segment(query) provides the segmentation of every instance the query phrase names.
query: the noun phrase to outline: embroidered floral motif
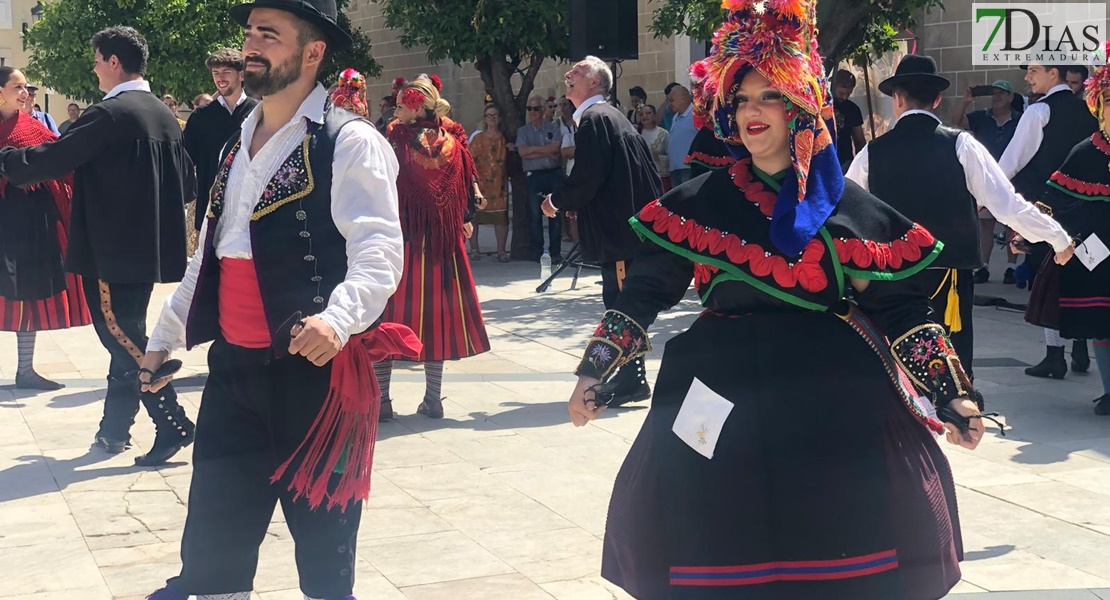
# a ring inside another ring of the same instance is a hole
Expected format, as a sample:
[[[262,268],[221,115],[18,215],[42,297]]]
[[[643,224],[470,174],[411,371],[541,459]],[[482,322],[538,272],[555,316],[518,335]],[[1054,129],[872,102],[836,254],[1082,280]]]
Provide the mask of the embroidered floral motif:
[[[208,217],[219,216],[222,212],[222,206],[231,166],[241,145],[241,141],[237,141],[222,164],[212,185],[209,191],[209,206]]]
[[[309,155],[310,132],[296,151],[292,153],[280,167],[268,183],[254,209],[251,219],[255,220],[272,213],[282,206],[308,196],[315,187]]]
[[[619,311],[609,310],[604,315],[593,336],[589,339],[584,357],[575,373],[581,376],[590,376],[604,381],[618,369],[629,361],[650,352],[651,348],[645,330],[631,318]]]
[[[642,208],[638,220],[674,243],[684,243],[700,253],[706,253],[740,266],[746,265],[753,275],[763,278],[772,277],[777,285],[784,289],[800,287],[807,292],[818,293],[827,287],[828,279],[821,264],[826,252],[824,244],[817,239],[811,240],[797,262],[790,262],[783,256],[769,252],[758,244],[746,241],[733,234],[709,227],[699,225],[696,221],[674,214],[657,200]]]
[[[971,383],[963,369],[959,359],[949,341],[942,326],[935,324],[929,324],[914,328],[896,340],[891,345],[895,359],[912,380],[915,385],[925,392],[931,394],[936,405],[943,406],[955,398],[968,395],[972,389]]]
[[[887,243],[865,240],[840,238],[833,241],[842,264],[860,269],[885,270],[889,268],[896,270],[903,268],[903,264],[919,262],[925,253],[924,250],[933,247],[936,243],[935,238],[921,226],[916,224],[899,239]]]

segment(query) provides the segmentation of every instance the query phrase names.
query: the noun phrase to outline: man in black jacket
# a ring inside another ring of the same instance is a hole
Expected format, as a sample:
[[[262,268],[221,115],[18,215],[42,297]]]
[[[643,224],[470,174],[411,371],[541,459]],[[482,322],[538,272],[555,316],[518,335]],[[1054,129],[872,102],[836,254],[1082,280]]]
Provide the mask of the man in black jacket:
[[[241,50],[225,47],[206,58],[205,65],[211,72],[218,94],[217,99],[206,106],[198,109],[190,116],[183,134],[183,143],[196,167],[197,189],[195,228],[199,231],[207,213],[209,192],[217,172],[220,153],[228,139],[238,132],[243,121],[259,102],[244,94],[243,83],[244,60]]]
[[[548,218],[554,218],[559,209],[578,213],[579,230],[584,258],[601,263],[603,281],[603,302],[607,309],[614,303],[620,291],[625,274],[641,242],[627,221],[646,204],[662,195],[662,184],[654,166],[652,152],[644,139],[622,113],[605,101],[612,86],[612,72],[602,60],[591,56],[576,64],[565,75],[567,98],[577,106],[574,116],[578,129],[575,138],[575,166],[562,187],[545,200],[543,208]],[[616,396],[610,406],[647,399],[651,392],[646,380],[643,358],[628,363],[614,379]]]
[[[180,125],[143,78],[149,56],[143,35],[130,27],[113,27],[95,34],[91,41],[95,54],[94,70],[106,95],[103,101],[89,107],[60,139],[36,147],[0,149],[0,175],[21,187],[74,174],[73,204],[66,268],[84,278],[85,292],[99,339],[111,356],[104,414],[94,441],[110,453],[122,453],[130,444],[130,431],[141,400],[157,427],[156,441],[150,452],[135,459],[138,465],[160,465],[193,440],[193,428],[170,385],[155,394],[140,394],[136,379],[147,342],[146,315],[154,283],[179,282],[186,268],[184,203],[193,169],[182,143]]]

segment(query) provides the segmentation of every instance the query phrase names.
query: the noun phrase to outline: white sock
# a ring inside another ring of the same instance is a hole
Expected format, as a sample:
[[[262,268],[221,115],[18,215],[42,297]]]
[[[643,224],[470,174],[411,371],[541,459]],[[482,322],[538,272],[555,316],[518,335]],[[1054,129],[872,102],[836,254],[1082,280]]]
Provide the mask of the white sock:
[[[1063,347],[1065,344],[1057,329],[1044,328],[1044,333],[1046,346],[1053,347]]]

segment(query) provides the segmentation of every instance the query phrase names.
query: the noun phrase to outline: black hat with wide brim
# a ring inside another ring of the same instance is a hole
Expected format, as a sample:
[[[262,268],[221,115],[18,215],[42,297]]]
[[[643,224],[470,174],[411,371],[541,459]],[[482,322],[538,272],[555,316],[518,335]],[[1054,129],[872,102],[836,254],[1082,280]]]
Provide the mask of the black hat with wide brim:
[[[929,56],[911,54],[904,57],[897,66],[895,74],[879,83],[878,88],[882,93],[889,96],[893,95],[893,89],[896,85],[908,81],[919,81],[934,84],[938,93],[947,89],[952,84],[949,80],[937,74],[938,70],[935,60]]]
[[[233,6],[230,10],[231,18],[242,26],[246,26],[252,10],[259,8],[275,9],[289,12],[319,27],[327,38],[332,51],[341,51],[350,47],[353,42],[351,36],[338,25],[337,20],[338,11],[335,0],[255,0],[254,2]]]

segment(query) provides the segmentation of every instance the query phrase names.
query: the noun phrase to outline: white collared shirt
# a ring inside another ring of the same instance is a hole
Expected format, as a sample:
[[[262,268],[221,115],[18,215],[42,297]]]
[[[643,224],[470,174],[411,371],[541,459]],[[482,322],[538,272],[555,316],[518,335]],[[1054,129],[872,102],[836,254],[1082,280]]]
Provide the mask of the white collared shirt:
[[[119,84],[106,94],[103,99],[106,100],[114,97],[124,92],[131,91],[140,91],[151,92],[151,90],[149,82],[143,79],[138,79],[124,82]]]
[[[241,90],[239,97],[234,106],[229,106],[227,102],[225,97],[221,94],[217,96],[217,100],[224,108],[233,113],[236,108],[240,105],[244,103],[248,97],[245,91]]]
[[[587,99],[578,107],[576,109],[572,116],[573,120],[576,125],[579,125],[580,119],[586,109],[596,104],[607,102],[602,95],[598,94]]]
[[[966,187],[971,193],[979,206],[990,211],[998,221],[1010,227],[1031,242],[1047,241],[1058,252],[1067,248],[1072,242],[1066,231],[1055,221],[1017,194],[1012,184],[987,149],[968,132],[962,132],[957,136],[956,147],[957,157],[964,170]],[[845,176],[869,191],[868,167],[869,144],[855,156]],[[900,116],[898,120],[912,114],[926,114],[940,122],[939,118],[929,111],[916,109],[907,111]],[[913,160],[908,155],[905,160]]]
[[[346,240],[347,276],[331,294],[327,307],[319,316],[333,328],[344,345],[351,335],[365,331],[381,314],[400,281],[403,241],[398,212],[397,188],[398,162],[392,148],[369,122],[359,120],[342,127],[336,142],[332,166],[331,211],[336,227]],[[231,166],[225,193],[223,213],[218,223],[214,241],[216,258],[252,258],[250,231],[251,216],[266,187],[279,168],[304,140],[309,122],[323,123],[327,90],[318,84],[290,121],[281,127],[252,158],[248,152],[264,107],[264,100],[248,116],[242,125],[241,146]],[[194,254],[180,285],[166,302],[149,342],[147,351],[183,348],[186,322],[203,259],[202,250]],[[204,222],[200,234],[201,241],[207,236],[208,221]]]
[[[1012,139],[998,162],[1002,170],[1009,179],[1013,179],[1029,162],[1040,148],[1044,134],[1043,130],[1051,116],[1050,106],[1042,100],[1053,94],[1061,92],[1073,93],[1066,84],[1059,84],[1050,89],[1044,98],[1030,105],[1026,108],[1018,122]]]

